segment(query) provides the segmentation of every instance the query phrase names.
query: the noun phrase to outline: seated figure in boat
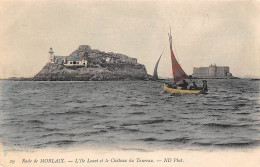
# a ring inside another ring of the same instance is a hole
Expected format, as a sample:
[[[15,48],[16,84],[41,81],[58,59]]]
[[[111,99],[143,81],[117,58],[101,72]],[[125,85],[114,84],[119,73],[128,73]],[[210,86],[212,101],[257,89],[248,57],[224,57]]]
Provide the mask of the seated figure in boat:
[[[208,91],[207,85],[207,81],[205,80],[201,81],[203,82],[203,86],[201,87],[196,88],[199,90],[205,91]]]
[[[166,83],[166,84],[168,88],[177,89],[177,87],[176,83]]]
[[[202,91],[208,91],[207,85],[207,81],[205,80],[203,80],[203,84]]]
[[[193,84],[193,85],[189,87],[189,90],[198,90],[198,87],[194,81]]]
[[[178,86],[182,88],[180,89],[187,90],[188,84],[189,86],[188,81],[187,83],[184,79],[183,81],[184,82],[178,85]]]

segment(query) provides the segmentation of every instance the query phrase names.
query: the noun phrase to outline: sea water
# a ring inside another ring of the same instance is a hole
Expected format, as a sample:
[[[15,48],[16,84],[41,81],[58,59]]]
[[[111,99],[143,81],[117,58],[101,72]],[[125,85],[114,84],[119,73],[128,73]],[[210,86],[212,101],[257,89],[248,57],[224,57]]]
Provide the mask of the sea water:
[[[167,149],[184,149],[195,148],[199,149],[216,148],[247,148],[260,146],[260,117],[259,82],[247,79],[235,79],[225,80],[217,79],[208,81],[209,94],[172,94],[163,92],[163,84],[151,81],[113,81],[91,82],[70,82],[4,81],[0,81],[0,141],[7,147],[43,148],[50,147],[67,147],[83,145],[97,147],[110,147],[118,149],[144,149],[148,148]],[[201,80],[195,80],[201,86]]]

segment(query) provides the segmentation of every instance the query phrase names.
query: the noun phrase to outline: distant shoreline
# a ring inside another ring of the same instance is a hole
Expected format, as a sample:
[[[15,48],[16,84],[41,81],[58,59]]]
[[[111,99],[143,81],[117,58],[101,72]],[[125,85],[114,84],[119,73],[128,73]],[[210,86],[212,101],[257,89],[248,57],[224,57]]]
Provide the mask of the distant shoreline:
[[[81,81],[89,81],[94,82],[99,81],[103,82],[101,81],[151,81],[148,79],[131,79],[125,78],[127,79],[110,80],[72,80],[74,79],[70,80],[33,80],[33,78],[22,78],[24,77],[18,78],[13,77],[5,79],[0,79],[1,80],[16,81],[65,81],[63,82],[70,81],[76,81],[74,82]]]
[[[244,78],[234,77],[224,77],[226,78],[220,77],[196,77],[194,78],[190,78],[193,79],[242,79]],[[250,78],[248,79],[252,79],[254,78]]]
[[[0,80],[6,81],[4,80],[11,81],[36,81],[32,79],[34,78],[29,78],[19,77],[21,78],[15,77],[9,77],[11,78],[1,79],[0,77]],[[212,80],[219,79],[225,79],[223,80],[230,79],[243,79],[256,80],[260,80],[260,78],[248,78],[238,77],[234,77],[232,78],[189,78],[192,79],[198,80],[201,79],[214,79]],[[148,80],[140,79],[127,79],[111,80],[100,80],[101,82],[104,81],[116,81],[114,82],[119,81],[157,81],[158,80],[153,80],[152,77],[151,75]],[[69,81],[85,81],[83,80],[48,80],[51,81],[66,81],[64,82]],[[171,80],[171,78],[162,78],[164,79],[158,79],[159,82],[160,81],[164,81]],[[90,82],[97,82],[93,80],[93,81]],[[46,81],[48,81],[47,79]]]

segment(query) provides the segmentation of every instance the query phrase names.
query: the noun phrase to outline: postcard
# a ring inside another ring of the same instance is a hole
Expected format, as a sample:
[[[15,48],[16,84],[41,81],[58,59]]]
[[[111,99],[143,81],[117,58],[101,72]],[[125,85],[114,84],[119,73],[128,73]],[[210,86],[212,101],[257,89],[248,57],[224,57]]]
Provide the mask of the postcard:
[[[260,1],[181,1],[177,0],[167,1],[159,1],[145,0],[137,1],[47,0],[34,1],[30,0],[0,0],[0,145],[0,167],[119,167],[123,166],[152,167],[207,167],[211,166],[232,167],[258,167],[260,163],[260,96],[259,17]]]

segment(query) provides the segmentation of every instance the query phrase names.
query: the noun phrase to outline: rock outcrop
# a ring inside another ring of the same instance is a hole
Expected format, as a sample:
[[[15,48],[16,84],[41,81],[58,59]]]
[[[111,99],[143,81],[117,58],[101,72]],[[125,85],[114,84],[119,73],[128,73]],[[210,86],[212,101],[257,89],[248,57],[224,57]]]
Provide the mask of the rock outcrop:
[[[98,50],[93,50],[87,45],[80,45],[78,49],[72,52],[70,56],[83,56],[88,62],[87,67],[79,66],[65,66],[64,64],[54,63],[47,63],[41,71],[32,78],[32,80],[49,81],[98,81],[119,80],[147,80],[148,78],[147,72],[144,65],[138,64],[136,59],[127,56],[122,54],[112,53],[108,53],[102,52]]]

